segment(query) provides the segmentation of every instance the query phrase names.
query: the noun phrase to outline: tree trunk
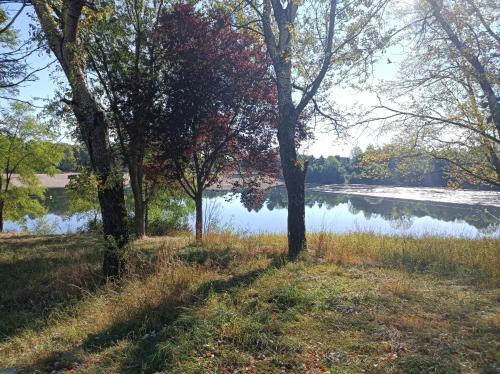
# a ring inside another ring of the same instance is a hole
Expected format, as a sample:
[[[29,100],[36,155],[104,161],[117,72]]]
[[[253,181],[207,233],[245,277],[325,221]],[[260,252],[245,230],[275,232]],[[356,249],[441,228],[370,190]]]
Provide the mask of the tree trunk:
[[[498,156],[495,148],[495,144],[493,144],[487,140],[487,144],[486,144],[488,151],[489,158],[491,163],[495,169],[498,181],[500,182],[500,160]]]
[[[0,201],[0,233],[4,232],[3,231],[4,225],[4,202],[2,201]]]
[[[128,241],[127,215],[124,198],[123,173],[114,163],[114,159],[109,141],[108,128],[103,112],[95,106],[95,103],[91,102],[86,106],[75,106],[74,111],[90,156],[92,166],[98,182],[98,195],[103,223],[103,231],[106,242],[107,248],[104,254],[103,265],[103,272],[106,277],[119,277],[126,262],[124,248]],[[82,107],[87,109],[82,111]]]
[[[129,167],[130,183],[133,194],[134,200],[134,212],[135,228],[137,237],[140,238],[144,237],[146,233],[145,216],[145,206],[143,192],[143,181],[142,160],[140,160],[134,152],[130,152],[129,161]]]
[[[145,210],[144,216],[145,233],[149,233],[149,200],[144,206],[144,212]]]
[[[285,183],[287,188],[288,206],[288,256],[291,261],[296,260],[301,252],[307,248],[305,221],[305,203],[304,180],[305,172],[299,167],[282,164],[285,176]]]
[[[288,196],[288,217],[287,221],[288,231],[288,256],[290,260],[296,260],[301,252],[307,248],[305,222],[305,195],[304,190],[305,176],[307,168],[307,162],[301,163],[297,156],[296,145],[296,130],[298,122],[298,115],[292,99],[291,70],[291,66],[288,62],[283,65],[276,67],[278,87],[278,104],[279,110],[278,139],[280,150],[280,156],[282,169]]]
[[[126,263],[126,260],[124,248],[128,241],[128,236],[125,206],[123,196],[123,184],[116,184],[113,187],[104,189],[98,193],[103,223],[103,230],[107,248],[104,254],[103,265],[103,272],[106,277],[120,277]]]
[[[203,204],[202,193],[197,193],[195,196],[195,216],[196,214],[195,221],[196,219],[195,226],[195,232],[196,240],[197,244],[202,242],[203,228]]]
[[[278,136],[280,147],[280,155],[283,174],[287,191],[288,203],[288,217],[287,221],[288,231],[288,256],[291,261],[296,260],[301,252],[307,248],[305,221],[305,178],[307,167],[307,161],[303,164],[298,160],[295,148],[295,142],[286,140],[293,136],[290,132],[290,129],[294,129],[293,118],[286,118],[283,120],[289,123],[280,123]]]

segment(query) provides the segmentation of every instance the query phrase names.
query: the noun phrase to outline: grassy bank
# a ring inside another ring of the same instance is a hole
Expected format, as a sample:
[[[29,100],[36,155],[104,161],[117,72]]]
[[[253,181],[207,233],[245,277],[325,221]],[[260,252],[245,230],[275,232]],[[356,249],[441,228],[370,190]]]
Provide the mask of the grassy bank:
[[[499,283],[500,253],[499,240],[414,239],[390,238],[364,234],[337,235],[316,234],[309,237],[310,255],[297,263],[284,262],[286,237],[265,235],[243,238],[227,235],[211,235],[203,246],[192,245],[190,237],[156,238],[135,242],[127,275],[120,284],[105,284],[100,275],[101,242],[88,234],[57,237],[0,237],[0,368],[13,367],[23,372],[69,371],[90,373],[137,372],[198,373],[322,373],[395,372],[408,373],[497,372],[499,358],[496,349],[500,335]]]

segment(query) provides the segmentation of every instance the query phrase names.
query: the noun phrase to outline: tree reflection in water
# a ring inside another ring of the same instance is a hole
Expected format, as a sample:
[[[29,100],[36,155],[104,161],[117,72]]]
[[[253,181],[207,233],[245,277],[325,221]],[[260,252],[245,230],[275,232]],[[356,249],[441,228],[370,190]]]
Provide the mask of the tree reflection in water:
[[[365,219],[370,219],[375,215],[391,222],[391,226],[399,230],[405,230],[412,226],[415,217],[430,217],[447,222],[463,221],[473,226],[485,234],[490,234],[496,231],[500,226],[500,208],[492,206],[480,206],[461,204],[456,204],[422,201],[417,201],[354,195],[337,194],[313,191],[308,190],[306,194],[306,206],[311,208],[315,206],[329,210],[341,204],[347,204],[349,212],[355,215],[361,212]],[[287,198],[285,189],[279,187],[269,190],[266,194],[265,204],[268,210],[283,209],[287,208]],[[218,192],[221,197],[224,193]],[[250,211],[252,207],[246,207]]]
[[[327,230],[339,233],[353,231],[369,231],[393,235],[420,235],[428,233],[433,235],[474,237],[480,235],[500,237],[500,207],[422,201],[418,201],[345,194],[306,190],[306,212],[309,231]],[[206,230],[235,227],[249,233],[268,232],[286,232],[287,196],[284,188],[280,187],[269,190],[261,196],[249,191],[246,195],[219,191],[207,191],[205,195],[205,208],[207,212]],[[80,216],[70,213],[64,190],[49,189],[45,201],[48,213],[46,219],[64,223],[60,233],[76,231],[85,224]],[[9,223],[12,229],[21,229],[20,225]]]

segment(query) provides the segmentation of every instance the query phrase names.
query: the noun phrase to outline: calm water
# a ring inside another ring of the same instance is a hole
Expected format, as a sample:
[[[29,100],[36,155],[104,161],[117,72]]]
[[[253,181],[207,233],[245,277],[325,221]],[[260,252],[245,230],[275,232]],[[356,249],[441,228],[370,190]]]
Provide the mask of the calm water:
[[[379,187],[333,186],[322,186],[308,189],[306,196],[306,222],[308,231],[324,230],[339,233],[358,231],[371,232],[390,235],[408,235],[415,236],[430,235],[475,238],[487,236],[500,239],[500,192],[465,191],[461,190],[452,192],[440,189]],[[259,233],[286,233],[287,200],[284,188],[276,188],[269,191],[263,204],[251,207],[245,206],[240,202],[239,195],[220,192],[207,192],[205,199],[206,226],[210,223],[212,227],[227,228],[246,234]],[[68,214],[68,204],[63,190],[48,190],[47,204],[49,213],[41,219],[27,219],[24,225],[8,221],[5,228],[9,231],[18,231],[24,228],[31,232],[44,229],[57,233],[67,233],[82,230],[90,219],[94,218],[94,214]]]

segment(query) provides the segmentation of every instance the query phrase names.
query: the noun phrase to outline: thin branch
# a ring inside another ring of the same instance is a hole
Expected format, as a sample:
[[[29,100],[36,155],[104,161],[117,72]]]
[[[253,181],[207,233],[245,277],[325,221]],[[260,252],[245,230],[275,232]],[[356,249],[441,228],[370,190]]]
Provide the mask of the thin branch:
[[[8,24],[7,22],[7,25],[0,29],[0,34],[4,33],[5,32],[10,28],[17,18],[22,12],[26,6],[28,4],[24,1],[23,0],[22,6],[12,18]]]

